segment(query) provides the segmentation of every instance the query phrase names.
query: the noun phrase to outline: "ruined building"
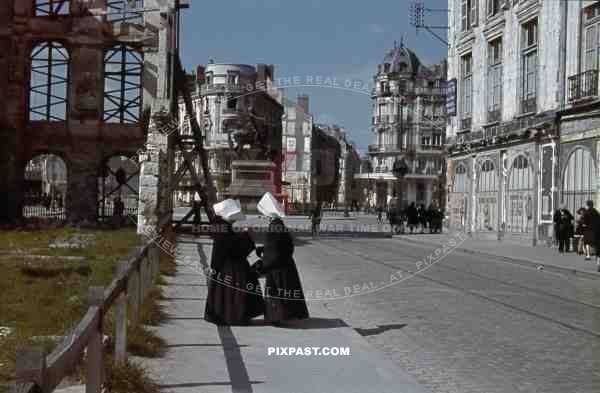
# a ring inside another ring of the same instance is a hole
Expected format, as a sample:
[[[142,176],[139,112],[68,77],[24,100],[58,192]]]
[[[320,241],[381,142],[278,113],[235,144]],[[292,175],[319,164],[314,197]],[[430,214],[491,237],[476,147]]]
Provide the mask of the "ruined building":
[[[155,100],[168,98],[170,90],[170,48],[175,40],[175,16],[172,0],[119,1],[111,0],[5,0],[0,3],[0,103],[0,172],[0,221],[11,222],[22,216],[26,201],[24,188],[27,163],[40,154],[52,154],[62,158],[67,169],[65,204],[68,221],[72,222],[93,221],[110,214],[109,206],[117,195],[128,200],[132,210],[136,208],[138,167],[129,159],[144,147],[146,125],[150,108],[161,104]]]

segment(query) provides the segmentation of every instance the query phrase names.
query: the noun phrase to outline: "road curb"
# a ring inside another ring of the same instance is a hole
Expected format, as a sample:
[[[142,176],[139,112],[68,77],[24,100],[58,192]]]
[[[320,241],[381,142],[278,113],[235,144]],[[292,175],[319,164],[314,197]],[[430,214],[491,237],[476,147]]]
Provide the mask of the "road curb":
[[[456,247],[455,250],[474,255],[482,255],[490,257],[497,258],[525,266],[536,268],[541,265],[544,267],[544,270],[552,271],[564,274],[565,273],[596,280],[600,280],[600,273],[583,271],[577,269],[560,266],[540,261],[504,256],[491,253],[479,250],[468,249],[460,247]],[[408,242],[416,243],[422,245],[434,246],[438,247],[440,245],[429,242],[413,239],[409,239],[404,236],[396,236],[395,238],[401,239]]]

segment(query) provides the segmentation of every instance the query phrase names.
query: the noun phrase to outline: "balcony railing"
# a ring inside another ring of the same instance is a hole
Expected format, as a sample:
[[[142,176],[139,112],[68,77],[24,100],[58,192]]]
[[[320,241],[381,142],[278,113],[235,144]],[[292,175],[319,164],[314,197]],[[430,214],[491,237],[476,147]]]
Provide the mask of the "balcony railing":
[[[381,145],[373,144],[368,146],[368,152],[371,153],[380,153],[393,152],[397,152],[406,151],[406,149],[401,147],[396,144],[383,144]]]
[[[579,74],[569,77],[568,82],[568,101],[570,102],[579,100],[585,98],[593,97],[598,95],[598,70],[590,70]]]
[[[492,139],[495,137],[503,136],[521,132],[527,129],[535,127],[554,121],[554,115],[551,113],[545,115],[529,116],[521,117],[495,125],[487,126],[482,130],[471,132],[458,133],[456,136],[447,140],[447,143],[451,145],[478,141],[482,139]]]
[[[426,95],[441,96],[445,96],[447,91],[447,89],[443,87],[416,87],[414,90],[414,94],[417,95]]]
[[[228,114],[241,115],[247,113],[237,108],[223,108],[222,111],[223,114]]]
[[[419,145],[419,147],[420,150],[436,151],[440,151],[444,149],[444,146],[440,145],[433,145],[423,144]]]
[[[212,94],[220,94],[218,93],[224,94],[228,93],[239,94],[246,92],[245,86],[236,84],[212,84],[208,85],[201,85],[201,95]]]

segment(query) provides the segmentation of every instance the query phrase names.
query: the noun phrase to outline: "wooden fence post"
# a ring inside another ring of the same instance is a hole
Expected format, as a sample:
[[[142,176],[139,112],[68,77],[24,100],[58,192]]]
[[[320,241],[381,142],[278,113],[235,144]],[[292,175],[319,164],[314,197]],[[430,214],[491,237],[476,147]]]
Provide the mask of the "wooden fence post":
[[[124,362],[127,358],[127,322],[128,324],[127,315],[127,294],[130,289],[129,286],[129,281],[127,281],[127,289],[116,298],[115,305],[115,360],[118,362]],[[121,262],[118,266],[118,274],[120,275],[124,273],[128,267],[128,262]]]
[[[152,252],[151,277],[152,282],[153,286],[155,284],[158,277],[159,267],[159,263],[161,252],[160,248],[156,247],[151,247]]]
[[[162,253],[160,249],[156,249],[155,252],[155,260],[154,273],[153,282],[156,283],[156,281],[160,275],[160,261]]]
[[[127,289],[127,293],[129,300],[129,304],[131,307],[131,311],[132,323],[136,323],[138,321],[140,310],[140,301],[139,297],[140,293],[139,286],[139,266],[133,271],[132,271],[128,279]]]
[[[86,384],[86,393],[100,393],[102,385],[104,370],[103,364],[102,323],[102,319],[101,317],[95,330],[90,338],[87,347],[87,361]],[[101,308],[104,300],[104,288],[100,287],[90,287],[88,294],[88,303],[90,307],[97,307]]]
[[[147,264],[146,266],[148,256],[146,253],[140,260],[138,273],[139,281],[139,300],[140,304],[142,304],[144,300],[146,293],[146,278]]]
[[[19,385],[29,383],[34,383],[38,386],[40,391],[45,393],[47,391],[46,380],[46,357],[43,351],[39,349],[31,347],[22,347],[17,349],[16,356],[16,377],[15,392],[19,392]]]

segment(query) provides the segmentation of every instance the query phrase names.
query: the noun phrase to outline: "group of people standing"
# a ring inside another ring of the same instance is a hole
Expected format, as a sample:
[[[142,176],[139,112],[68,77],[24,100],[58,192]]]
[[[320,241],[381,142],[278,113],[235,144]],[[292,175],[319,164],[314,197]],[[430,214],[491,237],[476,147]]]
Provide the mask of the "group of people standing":
[[[569,252],[570,250],[571,239],[575,237],[579,239],[579,243],[576,245],[578,253],[585,254],[585,259],[590,261],[592,252],[596,255],[597,270],[600,271],[600,214],[594,207],[593,201],[588,200],[585,206],[577,210],[578,219],[575,219],[569,210],[564,206],[555,211],[553,218],[555,243],[558,243],[558,249],[560,253]]]
[[[40,204],[47,209],[55,208],[56,209],[62,209],[64,204],[63,201],[63,197],[60,191],[57,191],[53,196],[47,193],[38,194],[33,197],[32,204]]]
[[[392,227],[398,227],[402,228],[407,227],[411,234],[419,230],[424,234],[427,227],[430,233],[442,233],[443,211],[432,204],[426,209],[423,204],[417,207],[414,201],[405,210],[400,210],[392,198],[387,211],[388,219]],[[378,212],[378,221],[382,222],[383,208]]]
[[[214,206],[216,217],[212,225],[213,244],[206,307],[204,316],[206,320],[219,325],[248,325],[253,318],[264,315],[264,321],[279,327],[289,321],[306,319],[309,315],[298,271],[293,258],[294,246],[292,237],[282,220],[283,214],[268,192],[259,204],[259,210],[270,220],[263,247],[257,247],[248,231],[234,229],[233,223],[242,216],[238,201],[228,200]],[[253,250],[260,259],[252,265],[247,261]],[[266,199],[273,202],[270,207],[261,209],[261,204]],[[259,276],[265,276],[265,289],[261,288]],[[234,209],[221,208],[227,204]]]

